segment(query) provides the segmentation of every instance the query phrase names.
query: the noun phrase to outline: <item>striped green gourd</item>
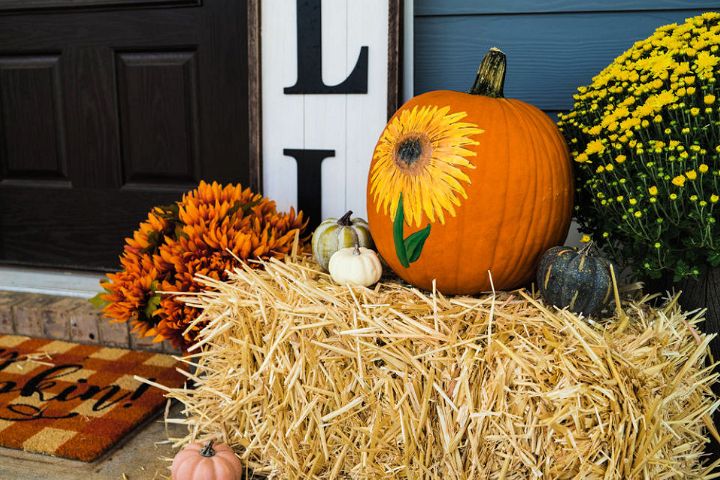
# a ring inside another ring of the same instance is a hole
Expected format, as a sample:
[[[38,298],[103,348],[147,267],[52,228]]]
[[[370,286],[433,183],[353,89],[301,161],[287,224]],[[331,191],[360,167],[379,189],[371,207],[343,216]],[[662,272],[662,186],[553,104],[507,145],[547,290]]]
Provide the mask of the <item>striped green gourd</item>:
[[[597,316],[607,304],[612,294],[613,286],[610,262],[604,258],[594,255],[592,245],[588,244],[580,250],[570,247],[554,247],[545,252],[540,261],[537,273],[537,285],[542,298],[548,303],[560,308],[566,308],[570,311],[588,316]]]
[[[323,268],[327,270],[331,256],[340,249],[358,246],[370,249],[374,249],[374,245],[367,222],[361,218],[351,218],[352,211],[349,211],[339,219],[333,218],[327,219],[320,224],[313,233],[312,240],[312,248],[313,254],[316,260]]]

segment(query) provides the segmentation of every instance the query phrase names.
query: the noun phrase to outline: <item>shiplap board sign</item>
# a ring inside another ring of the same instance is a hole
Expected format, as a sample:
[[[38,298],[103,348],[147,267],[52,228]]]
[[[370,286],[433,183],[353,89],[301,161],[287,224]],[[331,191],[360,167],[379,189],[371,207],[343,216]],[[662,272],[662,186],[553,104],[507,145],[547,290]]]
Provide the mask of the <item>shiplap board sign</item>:
[[[366,187],[368,170],[375,144],[387,121],[389,88],[389,40],[390,0],[261,0],[261,15],[263,191],[265,195],[275,200],[282,211],[292,207],[304,209],[314,224],[327,217],[338,217],[351,209],[359,216],[366,216]],[[312,170],[319,171],[319,179],[307,177]]]

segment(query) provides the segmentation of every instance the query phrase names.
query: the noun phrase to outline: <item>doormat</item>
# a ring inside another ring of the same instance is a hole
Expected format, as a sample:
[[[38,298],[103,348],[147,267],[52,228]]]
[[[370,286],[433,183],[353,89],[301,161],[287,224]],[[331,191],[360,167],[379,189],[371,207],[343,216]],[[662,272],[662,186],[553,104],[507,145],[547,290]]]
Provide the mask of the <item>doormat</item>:
[[[98,458],[141,424],[159,411],[165,403],[162,390],[134,380],[136,375],[168,387],[180,387],[186,378],[176,370],[177,361],[168,355],[18,336],[0,335],[0,446],[89,462]]]

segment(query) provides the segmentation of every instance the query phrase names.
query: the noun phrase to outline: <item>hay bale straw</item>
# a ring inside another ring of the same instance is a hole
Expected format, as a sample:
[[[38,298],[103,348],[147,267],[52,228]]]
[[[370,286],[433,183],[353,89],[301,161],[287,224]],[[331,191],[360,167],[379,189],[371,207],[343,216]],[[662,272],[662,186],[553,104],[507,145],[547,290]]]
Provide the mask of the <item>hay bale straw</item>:
[[[190,433],[176,444],[213,437],[231,444],[254,472],[280,479],[551,479],[574,478],[622,479],[713,478],[714,465],[704,467],[702,453],[718,402],[710,390],[718,375],[704,366],[711,337],[697,332],[700,316],[681,313],[674,299],[661,309],[650,307],[647,297],[624,302],[613,319],[595,324],[565,311],[548,308],[526,291],[485,295],[475,298],[427,294],[390,280],[370,289],[334,285],[307,256],[298,256],[293,260],[268,262],[261,270],[237,269],[228,283],[203,280],[216,291],[185,298],[187,302],[204,310],[199,321],[210,322],[201,334],[202,344],[184,360],[196,365],[196,388],[172,390],[168,396],[184,403]]]

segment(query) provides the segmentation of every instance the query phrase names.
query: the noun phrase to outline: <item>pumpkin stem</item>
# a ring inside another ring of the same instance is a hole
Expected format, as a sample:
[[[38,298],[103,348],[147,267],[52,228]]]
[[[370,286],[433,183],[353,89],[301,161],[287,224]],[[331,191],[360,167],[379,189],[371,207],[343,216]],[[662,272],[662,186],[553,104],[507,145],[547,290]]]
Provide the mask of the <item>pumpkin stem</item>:
[[[361,253],[359,249],[359,245],[356,241],[354,248],[354,250],[353,254],[356,255],[360,255]]]
[[[350,210],[337,220],[337,224],[343,226],[351,226],[352,224],[351,220],[351,216],[353,212]]]
[[[578,252],[579,254],[584,255],[591,255],[593,252],[594,246],[594,242],[590,241],[581,248]]]
[[[488,52],[483,59],[478,69],[475,81],[469,92],[470,94],[487,96],[494,98],[505,98],[503,93],[506,69],[506,55],[499,49],[493,47]]]
[[[212,457],[215,455],[215,451],[212,447],[214,440],[209,440],[203,448],[201,449],[200,454],[204,457]]]

